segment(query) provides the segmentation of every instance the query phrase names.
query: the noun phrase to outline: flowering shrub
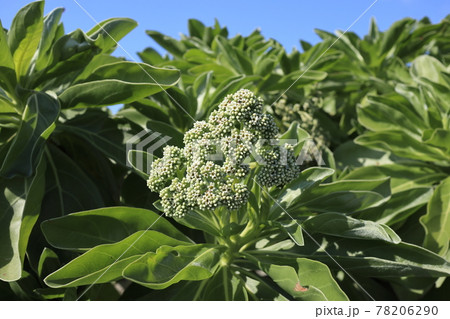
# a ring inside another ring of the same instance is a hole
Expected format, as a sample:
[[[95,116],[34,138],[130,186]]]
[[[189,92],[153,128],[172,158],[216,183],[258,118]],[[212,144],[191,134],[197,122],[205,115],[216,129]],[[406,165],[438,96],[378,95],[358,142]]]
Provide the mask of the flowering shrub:
[[[170,54],[163,56],[150,47],[139,54],[144,63],[133,63],[110,55],[119,39],[135,27],[134,20],[119,18],[106,20],[86,33],[78,29],[66,35],[60,19],[63,9],[59,8],[44,16],[42,0],[21,8],[9,29],[0,28],[0,299],[52,300],[419,300],[447,298],[449,269],[450,160],[449,137],[449,18],[433,25],[429,20],[402,19],[382,33],[372,20],[368,36],[361,38],[350,32],[335,35],[317,29],[322,41],[314,46],[301,40],[303,52],[287,52],[276,40],[264,38],[259,30],[245,36],[229,37],[227,29],[217,23],[211,28],[196,20],[189,20],[189,34],[177,40],[155,31],[146,32]],[[168,137],[163,148],[148,153],[139,149],[127,152],[127,143],[149,131]],[[154,160],[149,171],[138,165],[137,155]],[[123,103],[124,107],[114,116],[105,106]],[[317,146],[312,157],[309,148],[311,141]]]

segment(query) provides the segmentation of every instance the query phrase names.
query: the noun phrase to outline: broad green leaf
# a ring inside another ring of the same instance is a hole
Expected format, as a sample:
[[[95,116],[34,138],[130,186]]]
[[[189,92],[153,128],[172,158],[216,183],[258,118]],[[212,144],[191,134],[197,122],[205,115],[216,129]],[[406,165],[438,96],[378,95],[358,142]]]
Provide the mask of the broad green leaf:
[[[279,196],[277,201],[279,205],[274,205],[272,208],[272,212],[280,211],[278,210],[282,209],[278,206],[280,205],[285,209],[298,204],[298,200],[300,196],[304,193],[317,186],[323,181],[334,173],[334,170],[328,168],[315,167],[303,170],[299,177],[287,185],[285,187],[283,191]]]
[[[340,288],[332,276],[330,271],[327,266],[317,261],[305,258],[295,258],[296,267],[272,264],[262,264],[262,268],[271,278],[278,285],[286,292],[297,300],[314,301],[347,301],[348,299],[345,294]]]
[[[225,38],[219,36],[215,39],[215,43],[216,43],[220,53],[217,58],[224,64],[229,66],[234,71],[236,75],[243,74],[251,75],[253,72],[251,62],[243,54],[239,54],[240,50],[236,47],[232,47]]]
[[[394,130],[388,130],[390,131],[368,132],[356,138],[355,143],[379,150],[390,151],[399,156],[417,160],[434,162],[440,165],[446,166],[450,166],[450,162],[449,158],[443,150],[421,142],[400,131]]]
[[[186,53],[186,48],[184,44],[183,43],[161,33],[157,31],[153,31],[147,30],[146,33],[162,47],[168,51],[171,54],[176,57],[182,57],[185,51]]]
[[[149,210],[129,207],[109,207],[71,214],[58,218],[48,220],[41,224],[41,228],[49,243],[58,248],[65,249],[88,249],[98,245],[114,243],[123,239],[138,231],[143,231],[147,229],[157,231],[180,241],[193,242],[179,231],[169,222],[163,217]]]
[[[38,272],[39,278],[44,278],[51,273],[57,270],[61,265],[58,255],[53,251],[49,248],[45,247],[40,257],[38,267]]]
[[[398,161],[394,164],[378,165],[370,165],[353,170],[348,174],[341,178],[345,180],[372,179],[377,179],[389,176],[391,181],[391,189],[393,193],[410,190],[417,187],[430,186],[440,181],[446,177],[445,173],[439,169],[428,164],[419,162],[415,163],[403,162]]]
[[[45,179],[46,161],[41,157],[34,176],[26,178],[22,177],[16,177],[12,179],[0,178],[0,204],[2,208],[0,215],[0,249],[2,252],[0,259],[0,279],[6,281],[14,281],[21,278],[24,259],[29,237],[40,212],[41,202],[44,194],[45,186]]]
[[[101,48],[103,52],[109,52],[116,47],[118,41],[130,32],[137,26],[137,22],[131,19],[125,18],[111,18],[98,23],[89,31],[85,34],[94,40],[97,46]]]
[[[295,220],[292,220],[288,223],[284,223],[280,222],[280,229],[286,233],[292,240],[296,245],[302,246],[304,245],[304,241],[303,236],[301,223]]]
[[[239,268],[240,276],[245,283],[245,287],[249,294],[250,300],[261,301],[273,300],[276,301],[288,301],[289,299],[284,296],[281,292],[277,290],[275,286],[265,278],[259,276],[252,272],[247,271],[243,268]]]
[[[44,1],[37,1],[29,4],[21,9],[16,15],[13,20],[11,27],[8,32],[8,44],[13,57],[17,78],[21,82],[25,76],[30,65],[30,62],[38,47],[40,41],[43,28],[43,17]]]
[[[49,95],[44,93],[36,92],[29,97],[25,110],[22,116],[22,120],[21,125],[9,149],[0,169],[0,174],[9,177],[19,175],[30,176],[33,172],[42,153],[46,141],[55,128],[55,123],[58,118],[60,109],[59,102]]]
[[[424,247],[425,247],[443,256],[446,254],[449,249],[450,231],[450,177],[448,177],[436,188],[427,208],[427,214],[421,217],[420,221],[426,232],[424,243]]]
[[[433,57],[428,55],[423,55],[418,57],[412,62],[411,67],[411,73],[413,77],[417,79],[422,77],[430,80],[438,84],[447,85],[446,81],[442,78],[441,72],[447,72],[445,67],[440,61]]]
[[[159,64],[165,62],[165,60],[155,49],[151,48],[147,48],[142,51],[137,53],[140,58],[144,63],[157,66]]]
[[[341,269],[337,263],[347,271],[352,273],[354,272],[361,276],[378,277],[400,277],[404,276],[413,277],[435,277],[448,276],[450,273],[450,263],[440,256],[428,250],[416,245],[405,243],[396,244],[383,241],[378,241],[360,240],[341,238],[330,236],[314,236],[316,243],[305,236],[305,246],[293,246],[290,251],[246,251],[250,254],[263,262],[275,264],[290,264],[291,257],[298,257],[313,258],[326,264],[330,267],[336,269]]]
[[[355,168],[368,166],[371,167],[376,167],[380,165],[393,163],[392,155],[388,152],[377,151],[361,145],[356,144],[352,141],[348,141],[338,146],[334,151],[334,156],[339,169],[344,169],[348,167],[352,169]]]
[[[182,280],[187,280],[194,281],[207,279],[213,275],[218,266],[224,247],[215,245],[201,244],[196,245],[171,247],[162,245],[154,252],[148,252],[137,260],[129,265],[123,272],[123,276],[132,281],[152,289],[164,289]]]
[[[409,33],[408,26],[412,24],[414,20],[410,18],[406,18],[395,22],[391,25],[387,31],[382,34],[380,46],[379,51],[380,54],[387,54],[395,45],[397,43],[401,40]]]
[[[161,245],[189,245],[189,243],[179,241],[159,232],[151,230],[145,231],[146,230],[137,232],[117,243],[100,245],[93,248],[82,255],[74,259],[62,267],[45,278],[44,282],[49,286],[53,288],[66,287],[74,287],[96,283],[105,283],[122,278],[122,272],[125,267],[145,254],[152,251],[156,251]]]
[[[46,174],[46,179],[47,183],[42,208],[42,215],[45,215],[45,219],[57,217],[73,212],[101,207],[105,205],[99,190],[91,179],[67,154],[57,147],[50,144],[47,151],[45,153],[48,164]]]
[[[441,148],[445,149],[450,161],[450,130],[440,129],[434,129],[436,130],[424,132],[428,135],[424,142],[427,144],[435,146]]]
[[[390,228],[388,226],[370,221],[366,221],[335,213],[325,213],[313,217],[303,222],[302,225],[310,234],[319,233],[337,236],[337,237],[352,238],[364,240],[380,240],[395,243],[401,242],[400,237]]]
[[[363,126],[373,131],[380,131],[396,129],[400,128],[409,134],[416,137],[420,137],[423,130],[427,129],[423,120],[417,115],[405,104],[395,100],[393,96],[392,99],[380,97],[368,97],[369,104],[366,106],[357,108],[358,120]]]
[[[284,76],[266,90],[285,90],[292,85],[291,89],[302,87],[306,85],[320,81],[327,77],[327,73],[322,71],[310,70],[299,70],[291,73],[285,76]]]
[[[205,31],[205,27],[203,23],[200,21],[196,19],[189,19],[188,22],[188,26],[189,32],[191,37],[196,37],[200,39],[202,39]]]
[[[118,62],[99,67],[82,83],[76,84],[66,89],[59,97],[63,108],[88,107],[96,106],[97,107],[132,102],[161,91],[177,83],[179,76],[179,70],[156,68],[143,63],[125,62]]]
[[[390,196],[389,178],[383,178],[371,180],[343,180],[321,185],[298,197],[295,204],[288,208],[288,211],[295,213],[304,212],[319,212],[323,213],[327,212],[344,213],[349,214],[364,210],[372,207],[376,207],[387,201]]]
[[[214,275],[213,277],[209,278],[205,284],[199,288],[200,293],[195,295],[195,300],[210,301],[248,301],[248,294],[245,287],[245,282],[241,279],[239,275],[233,273],[230,268],[226,267],[221,267]]]
[[[375,207],[356,214],[357,218],[370,220],[390,226],[408,218],[409,217],[422,207],[427,204],[433,193],[432,187],[417,187],[393,193],[391,199],[379,207]]]
[[[49,54],[48,61],[45,63],[46,67],[40,70],[36,69],[27,79],[27,87],[40,87],[44,90],[53,90],[59,92],[69,86],[78,75],[83,72],[85,68],[93,58],[93,57],[101,52],[92,39],[90,39],[82,30],[78,29],[68,34],[62,35],[52,44]]]
[[[0,20],[0,87],[2,87],[6,90],[11,93],[14,91],[16,84],[16,78],[15,67],[12,54],[8,45],[7,37]]]
[[[211,213],[205,211],[205,212],[190,211],[181,218],[174,218],[177,222],[192,229],[201,230],[206,232],[214,236],[220,236],[220,232],[216,225],[214,224],[212,216],[207,216]],[[162,206],[157,208],[163,211]]]
[[[189,49],[183,56],[183,57],[186,61],[201,65],[203,65],[211,63],[216,63],[216,59],[210,54],[212,53],[208,53],[199,49]],[[227,72],[229,72],[231,77],[233,75],[232,71],[227,69]]]
[[[0,115],[1,117],[0,124],[4,124],[5,122],[9,124],[16,121],[14,121],[14,117],[18,117],[17,110],[16,112],[15,105],[8,99],[0,94]]]
[[[58,127],[61,131],[68,132],[74,134],[102,152],[107,157],[126,167],[126,146],[127,142],[132,143],[133,133],[139,133],[128,129],[126,125],[125,121],[112,118],[109,113],[101,109],[89,109],[66,121]]]
[[[60,19],[65,8],[57,8],[44,17],[43,23],[43,29],[42,34],[39,45],[35,54],[32,62],[34,62],[33,71],[37,70],[41,70],[48,66],[49,61],[51,53],[51,47],[54,42],[56,37]]]

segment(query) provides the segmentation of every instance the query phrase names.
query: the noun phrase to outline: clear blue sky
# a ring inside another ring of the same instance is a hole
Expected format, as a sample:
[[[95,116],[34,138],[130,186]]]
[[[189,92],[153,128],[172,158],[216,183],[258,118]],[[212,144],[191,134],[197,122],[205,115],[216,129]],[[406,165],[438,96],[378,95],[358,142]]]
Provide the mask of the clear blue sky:
[[[289,51],[294,45],[298,48],[300,39],[314,43],[320,40],[313,31],[314,27],[332,32],[338,29],[345,30],[375,0],[324,0],[270,1],[266,0],[252,1],[240,0],[216,1],[146,0],[76,0],[98,21],[113,17],[128,17],[137,21],[140,25],[121,41],[121,45],[132,55],[134,59],[138,59],[135,53],[150,45],[162,51],[145,33],[145,30],[157,30],[178,39],[180,33],[187,33],[187,19],[197,18],[207,25],[212,25],[217,17],[221,25],[227,25],[231,35],[240,34],[247,35],[257,27],[261,28],[264,36],[278,39]],[[417,19],[428,16],[434,24],[450,13],[450,0],[380,0],[350,29],[361,36],[367,33],[370,18],[375,17],[381,30],[385,30],[395,21],[405,17],[411,17]],[[87,31],[95,24],[73,0],[46,0],[45,14],[57,7],[67,8],[62,18],[67,32],[80,28]],[[0,18],[4,27],[8,29],[16,11],[31,1],[24,0],[0,0]],[[121,56],[127,56],[122,50],[118,49],[115,54]]]

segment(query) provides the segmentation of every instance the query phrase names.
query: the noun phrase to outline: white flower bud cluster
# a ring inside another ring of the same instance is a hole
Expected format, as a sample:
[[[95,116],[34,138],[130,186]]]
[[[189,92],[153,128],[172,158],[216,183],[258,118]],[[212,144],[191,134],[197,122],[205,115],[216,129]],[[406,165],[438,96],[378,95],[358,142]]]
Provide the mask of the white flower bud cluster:
[[[191,130],[187,131],[184,137],[184,150],[168,145],[164,150],[164,157],[153,163],[148,185],[151,190],[160,193],[161,203],[167,216],[182,217],[190,210],[213,210],[219,207],[224,207],[230,210],[238,209],[247,203],[249,191],[244,183],[250,169],[244,162],[251,154],[252,148],[259,139],[274,139],[279,132],[271,115],[263,114],[263,102],[250,91],[243,89],[225,98],[216,110],[212,112],[208,120],[196,122]],[[272,186],[285,184],[294,178],[298,172],[292,150],[288,148],[267,145],[259,147],[260,155],[267,163],[261,170],[259,181],[266,186]],[[287,152],[287,163],[280,163],[282,149]],[[210,158],[219,153],[223,156],[221,161],[215,162]]]

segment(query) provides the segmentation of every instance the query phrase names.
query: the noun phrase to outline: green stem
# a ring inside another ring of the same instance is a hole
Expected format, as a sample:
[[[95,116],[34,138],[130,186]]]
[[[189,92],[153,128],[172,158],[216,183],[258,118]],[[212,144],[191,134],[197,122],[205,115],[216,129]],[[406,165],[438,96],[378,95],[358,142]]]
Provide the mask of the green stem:
[[[230,301],[229,294],[229,286],[227,270],[224,266],[222,269],[223,273],[223,277],[225,292],[225,301]]]

